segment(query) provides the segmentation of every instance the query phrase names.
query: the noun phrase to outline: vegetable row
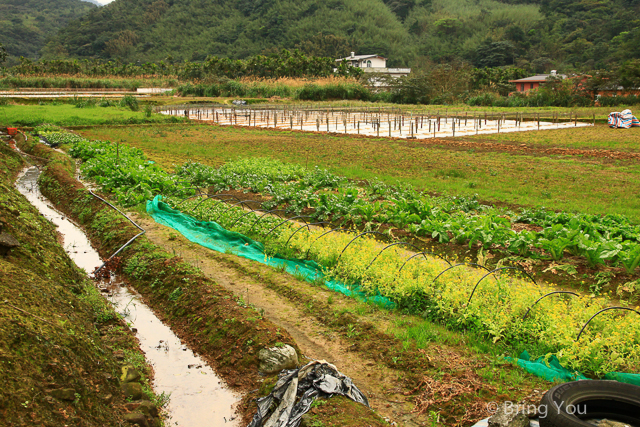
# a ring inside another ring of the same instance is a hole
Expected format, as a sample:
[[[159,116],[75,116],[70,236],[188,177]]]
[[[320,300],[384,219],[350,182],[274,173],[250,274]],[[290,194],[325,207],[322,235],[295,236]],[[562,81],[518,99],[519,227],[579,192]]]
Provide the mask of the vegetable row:
[[[557,294],[543,299],[528,312],[529,308],[541,297],[558,289],[551,285],[538,285],[525,276],[506,274],[488,275],[486,270],[461,265],[453,268],[445,261],[428,255],[418,256],[406,250],[409,246],[396,245],[383,250],[387,245],[367,235],[355,238],[362,233],[356,230],[330,231],[317,225],[306,228],[302,222],[284,221],[273,214],[250,210],[231,198],[216,198],[198,197],[186,200],[175,198],[164,199],[170,206],[203,221],[214,221],[227,228],[247,235],[264,243],[268,253],[291,258],[310,259],[321,265],[325,278],[334,278],[357,287],[369,295],[381,295],[395,302],[398,308],[445,324],[454,329],[472,330],[496,343],[503,342],[514,348],[525,349],[538,356],[555,354],[565,367],[597,376],[613,371],[638,372],[640,365],[640,316],[634,313],[608,312],[596,317],[577,340],[579,331],[594,314],[611,304],[606,299],[581,295]]]
[[[558,261],[568,254],[583,257],[592,268],[605,263],[623,267],[627,273],[634,274],[640,263],[640,228],[621,215],[593,215],[550,212],[542,208],[513,211],[480,204],[475,198],[435,197],[419,192],[408,186],[392,186],[379,181],[357,183],[319,168],[310,170],[271,159],[249,158],[229,163],[217,169],[195,163],[187,163],[176,170],[177,175],[199,186],[211,187],[213,191],[241,190],[260,193],[269,199],[263,205],[264,209],[284,208],[297,215],[306,212],[319,221],[330,219],[333,223],[360,226],[367,230],[375,230],[385,223],[421,236],[429,236],[444,244],[451,241],[471,247],[495,248],[522,257],[546,257]],[[514,230],[515,223],[533,224],[542,227],[542,231]]]

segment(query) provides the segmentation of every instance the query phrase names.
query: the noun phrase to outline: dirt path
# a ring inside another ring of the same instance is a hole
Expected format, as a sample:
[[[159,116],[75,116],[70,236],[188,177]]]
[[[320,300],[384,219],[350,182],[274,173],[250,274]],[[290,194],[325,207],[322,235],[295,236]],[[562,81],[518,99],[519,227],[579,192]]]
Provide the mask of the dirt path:
[[[295,280],[291,275],[275,273],[273,269],[240,257],[215,252],[188,241],[172,229],[158,224],[151,219],[132,213],[131,217],[147,231],[146,236],[154,243],[179,256],[200,268],[204,274],[242,298],[245,302],[264,310],[264,317],[286,330],[296,341],[304,356],[311,359],[324,359],[334,364],[345,374],[351,377],[356,385],[368,396],[372,408],[388,419],[402,425],[411,427],[425,425],[427,421],[426,417],[412,413],[414,406],[413,402],[403,394],[407,390],[402,384],[403,373],[392,369],[358,352],[352,350],[352,344],[346,342],[337,334],[305,312],[301,304],[282,296],[263,282],[255,278],[264,275],[290,286],[309,286]],[[317,299],[325,301],[330,298],[336,298],[336,294],[330,291],[314,288],[317,293]]]

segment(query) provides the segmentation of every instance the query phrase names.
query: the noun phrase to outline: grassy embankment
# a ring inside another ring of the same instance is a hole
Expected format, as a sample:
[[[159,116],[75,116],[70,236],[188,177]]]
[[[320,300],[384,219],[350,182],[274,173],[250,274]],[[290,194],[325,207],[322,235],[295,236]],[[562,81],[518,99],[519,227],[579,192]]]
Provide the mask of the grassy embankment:
[[[482,143],[487,142],[505,144],[528,144],[533,147],[545,149],[552,148],[561,148],[591,150],[601,150],[624,151],[640,153],[640,128],[622,129],[610,129],[607,125],[599,124],[594,127],[580,127],[573,129],[546,130],[538,132],[518,132],[464,137],[469,141]]]
[[[131,127],[116,129],[93,129],[80,132],[88,138],[121,141],[141,149],[152,159],[168,169],[189,160],[211,165],[219,165],[229,160],[244,157],[269,157],[310,167],[318,166],[353,179],[379,178],[388,183],[406,183],[431,192],[456,196],[477,194],[482,200],[525,206],[545,206],[551,209],[599,214],[612,213],[622,214],[640,222],[640,165],[634,160],[611,160],[578,156],[545,155],[539,152],[512,154],[497,150],[483,150],[482,143],[459,147],[447,147],[447,139],[438,147],[429,142],[352,137],[348,136],[198,125],[168,128],[156,127]],[[634,142],[640,140],[640,130],[612,130],[603,125],[596,128],[514,133],[499,138],[527,138],[527,144],[545,146],[548,135],[555,135],[554,146],[572,148],[576,146],[613,149],[621,145],[624,150],[632,149]]]
[[[261,348],[289,344],[297,346],[290,335],[265,319],[260,311],[207,278],[198,270],[178,257],[163,250],[142,236],[121,253],[124,277],[141,293],[152,308],[164,315],[164,319],[180,337],[205,358],[229,384],[246,392],[259,388],[262,395],[268,393],[275,382],[275,377],[268,377],[263,383],[258,375],[258,353]],[[57,207],[83,225],[92,241],[102,256],[107,256],[138,232],[123,217],[104,205],[97,202],[73,176],[73,160],[44,146],[33,143],[21,145],[21,149],[42,157],[54,159],[41,178],[42,193],[56,201]],[[318,411],[318,420],[322,422],[326,414],[327,425],[358,425],[364,421],[367,425],[380,426],[384,424],[378,416],[347,399],[337,399],[326,405],[326,411]],[[333,424],[328,421],[337,414],[358,414],[358,418],[353,419],[345,424]],[[247,395],[240,410],[245,419],[255,410],[251,401],[256,395]]]
[[[39,105],[20,105],[14,104],[0,105],[0,124],[11,124],[17,126],[34,127],[43,123],[50,123],[65,126],[108,125],[123,125],[157,123],[180,123],[183,118],[172,117],[156,114],[148,115],[143,111],[133,111],[128,108],[113,106],[101,107],[97,105],[92,105],[82,108],[77,107],[72,103],[60,103],[56,102]]]
[[[142,384],[148,398],[160,403],[150,389],[148,379],[152,374],[134,336],[126,325],[113,310],[84,272],[75,266],[58,242],[55,227],[44,218],[13,186],[16,175],[25,165],[19,155],[0,141],[0,228],[15,237],[21,245],[4,257],[0,256],[0,362],[0,424],[13,426],[34,425],[55,427],[68,424],[91,426],[120,425],[131,408],[125,409],[127,401],[119,386],[121,360],[134,364],[143,375]]]

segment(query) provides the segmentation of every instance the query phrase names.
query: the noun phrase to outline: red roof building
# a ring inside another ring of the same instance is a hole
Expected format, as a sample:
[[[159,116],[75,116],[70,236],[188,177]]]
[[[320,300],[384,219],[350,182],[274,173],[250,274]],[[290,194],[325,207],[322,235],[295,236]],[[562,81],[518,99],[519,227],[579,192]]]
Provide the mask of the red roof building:
[[[567,76],[563,74],[557,74],[554,69],[550,74],[541,74],[525,78],[514,80],[509,80],[510,83],[516,83],[516,92],[526,92],[533,89],[537,89],[538,87],[546,82],[547,78],[552,77],[563,79],[565,79]]]

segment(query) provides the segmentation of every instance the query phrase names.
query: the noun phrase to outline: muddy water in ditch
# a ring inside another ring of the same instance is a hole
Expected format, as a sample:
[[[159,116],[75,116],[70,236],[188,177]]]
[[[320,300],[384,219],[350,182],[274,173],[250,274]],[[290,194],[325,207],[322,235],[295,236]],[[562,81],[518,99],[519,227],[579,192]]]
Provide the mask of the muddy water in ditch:
[[[156,393],[170,393],[170,401],[167,407],[167,425],[180,427],[211,426],[239,426],[239,420],[234,413],[234,406],[240,399],[239,395],[231,391],[207,364],[182,343],[178,337],[154,315],[137,294],[116,282],[109,287],[111,293],[109,298],[115,306],[137,330],[136,334],[147,359],[154,368],[155,374],[153,386]],[[24,170],[16,182],[16,187],[40,212],[43,216],[56,225],[62,238],[65,250],[78,266],[89,273],[102,263],[98,254],[93,248],[84,232],[61,213],[54,209],[49,201],[40,193],[37,182],[40,171],[35,167]]]

